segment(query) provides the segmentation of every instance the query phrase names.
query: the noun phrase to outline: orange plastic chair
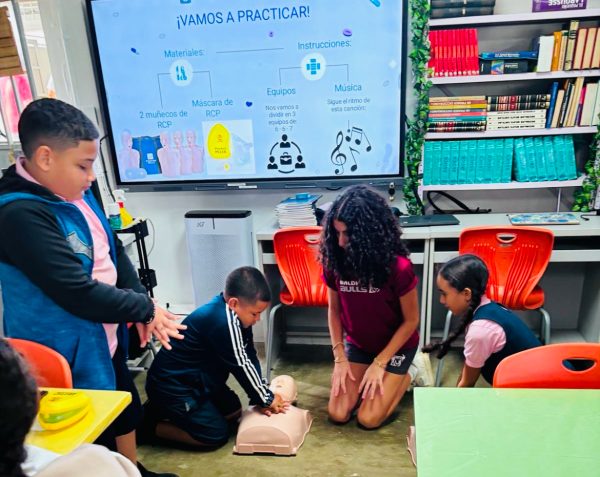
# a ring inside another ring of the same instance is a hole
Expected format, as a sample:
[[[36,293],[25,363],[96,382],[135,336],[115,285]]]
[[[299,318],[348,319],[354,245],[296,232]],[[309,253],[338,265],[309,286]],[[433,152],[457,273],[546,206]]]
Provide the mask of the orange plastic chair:
[[[304,227],[291,227],[278,230],[273,236],[275,256],[280,273],[285,285],[279,296],[280,302],[271,309],[267,323],[266,380],[270,382],[273,341],[274,321],[277,311],[283,306],[306,307],[324,307],[328,306],[327,293],[327,287],[322,278],[322,267],[318,260],[319,245],[322,228],[318,226],[308,226]]]
[[[71,370],[67,360],[60,354],[54,350],[44,345],[31,341],[13,338],[7,338],[8,343],[18,352],[20,353],[28,364],[32,375],[34,376],[39,387],[71,388],[73,387]]]
[[[488,268],[489,276],[486,293],[489,298],[510,309],[516,310],[537,309],[541,314],[540,339],[546,345],[550,340],[550,316],[543,306],[545,297],[542,289],[538,284],[549,262],[553,247],[554,235],[552,231],[545,228],[529,227],[483,226],[466,228],[461,233],[459,239],[459,254],[473,254],[481,258]],[[448,338],[452,314],[448,311],[445,322],[443,339]],[[436,386],[440,385],[443,360],[440,360],[436,373]]]
[[[600,344],[594,343],[561,343],[529,349],[510,356],[501,361],[496,369],[493,380],[493,386],[499,388],[545,388],[600,389]],[[581,370],[570,369],[574,366],[565,366],[565,360],[583,360],[591,362],[591,366]]]

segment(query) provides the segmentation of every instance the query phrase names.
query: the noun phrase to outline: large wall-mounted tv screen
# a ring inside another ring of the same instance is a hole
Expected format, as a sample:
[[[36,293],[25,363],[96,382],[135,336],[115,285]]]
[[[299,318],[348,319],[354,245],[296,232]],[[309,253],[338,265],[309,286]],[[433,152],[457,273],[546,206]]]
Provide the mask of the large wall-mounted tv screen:
[[[402,0],[307,0],[291,1],[221,0],[87,0],[88,17],[117,184],[133,190],[225,188],[229,187],[337,185],[344,182],[388,182],[402,175],[404,123],[404,53],[406,18]]]

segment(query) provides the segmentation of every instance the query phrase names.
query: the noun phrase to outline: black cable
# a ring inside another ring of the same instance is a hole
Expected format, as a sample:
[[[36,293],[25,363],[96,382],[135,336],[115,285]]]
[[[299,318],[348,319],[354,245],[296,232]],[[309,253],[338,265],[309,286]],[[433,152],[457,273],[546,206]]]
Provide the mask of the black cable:
[[[596,210],[595,212],[591,213],[585,213],[580,216],[584,221],[588,221],[591,220],[587,217],[594,217],[600,215],[600,210]]]
[[[473,214],[484,213],[488,213],[492,212],[492,209],[482,209],[478,206],[476,209],[472,209],[465,204],[448,193],[443,191],[427,191],[427,200],[432,206],[437,213],[442,214],[466,213]],[[442,196],[446,198],[456,204],[459,208],[459,210],[450,211],[441,209],[436,205],[432,197],[433,194],[437,194]]]

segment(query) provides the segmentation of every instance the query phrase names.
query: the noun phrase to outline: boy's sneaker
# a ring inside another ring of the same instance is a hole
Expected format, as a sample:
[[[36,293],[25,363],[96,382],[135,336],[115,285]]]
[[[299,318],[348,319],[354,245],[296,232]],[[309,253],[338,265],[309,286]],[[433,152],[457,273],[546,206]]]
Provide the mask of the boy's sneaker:
[[[411,377],[411,386],[428,387],[433,386],[434,382],[433,373],[429,357],[429,355],[418,350],[410,366],[408,371]]]
[[[138,469],[142,477],[180,477],[176,474],[172,473],[157,473],[147,470],[138,460],[137,465]]]

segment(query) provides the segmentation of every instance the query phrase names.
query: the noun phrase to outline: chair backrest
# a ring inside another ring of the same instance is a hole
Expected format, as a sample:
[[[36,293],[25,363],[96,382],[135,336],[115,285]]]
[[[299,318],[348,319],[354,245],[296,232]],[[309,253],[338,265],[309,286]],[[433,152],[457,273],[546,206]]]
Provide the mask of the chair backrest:
[[[525,301],[540,280],[549,262],[553,247],[554,236],[551,230],[531,227],[512,227],[495,226],[491,227],[475,227],[463,229],[459,239],[459,254],[470,253],[479,256],[485,263],[489,272],[489,278],[486,292],[490,299],[498,302],[511,309],[523,309]]]
[[[600,389],[600,344],[594,343],[560,343],[533,348],[512,355],[502,360],[496,369],[493,380],[493,387],[510,388],[551,388]],[[575,363],[585,364],[587,362],[592,364],[586,369],[577,370],[585,366],[579,366]],[[575,360],[566,363],[565,360]]]
[[[73,387],[71,370],[67,361],[63,356],[54,350],[44,345],[31,341],[21,339],[7,338],[7,340],[14,349],[21,354],[29,366],[30,371],[35,378],[38,386],[42,387],[71,388]]]
[[[309,226],[305,227],[294,227],[281,229],[276,232],[273,237],[276,260],[283,280],[292,298],[292,306],[327,306],[327,288],[322,276],[322,267],[318,259],[320,236],[322,228],[318,226]]]

